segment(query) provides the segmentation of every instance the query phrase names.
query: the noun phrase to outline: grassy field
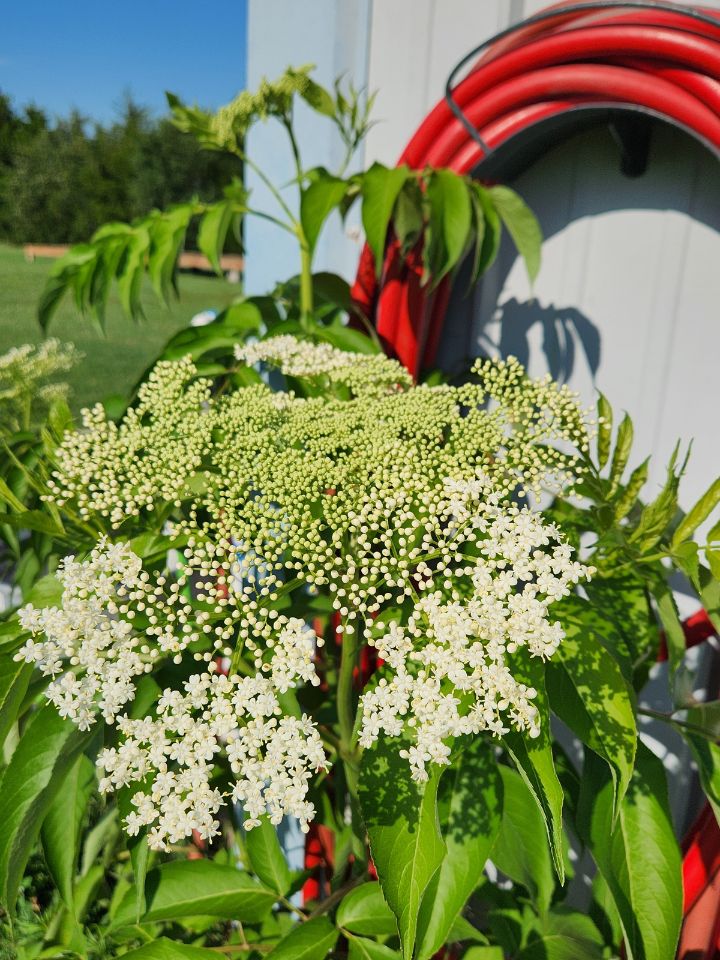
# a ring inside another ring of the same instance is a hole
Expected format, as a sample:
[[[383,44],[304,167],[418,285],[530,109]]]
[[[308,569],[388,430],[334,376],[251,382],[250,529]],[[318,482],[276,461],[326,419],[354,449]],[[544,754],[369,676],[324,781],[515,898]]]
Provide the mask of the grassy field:
[[[76,409],[113,394],[126,394],[146,366],[160,351],[167,340],[179,329],[186,326],[193,315],[207,308],[221,309],[240,293],[240,287],[219,278],[183,274],[180,279],[181,298],[166,309],[157,299],[149,286],[145,298],[146,319],[138,324],[124,316],[116,297],[110,296],[105,335],[100,334],[88,319],[79,314],[70,298],[64,299],[50,326],[48,335],[73,344],[84,354],[84,358],[67,377],[72,387],[71,403]],[[19,344],[37,342],[44,337],[36,319],[36,305],[52,263],[48,260],[25,261],[22,250],[0,244],[0,354]]]

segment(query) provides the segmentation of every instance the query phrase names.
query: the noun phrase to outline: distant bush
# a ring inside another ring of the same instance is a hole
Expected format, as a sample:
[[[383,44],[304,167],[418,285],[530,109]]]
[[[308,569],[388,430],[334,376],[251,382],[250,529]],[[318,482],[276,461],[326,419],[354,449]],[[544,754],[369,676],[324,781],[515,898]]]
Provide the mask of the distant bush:
[[[153,119],[145,110],[128,100],[118,121],[106,126],[90,123],[77,113],[51,124],[43,112],[33,107],[17,114],[7,96],[0,94],[0,240],[16,243],[74,243],[87,239],[97,227],[110,220],[131,221],[153,210],[197,197],[205,202],[222,198],[222,188],[232,177],[241,175],[241,162],[236,157],[203,151],[194,139],[180,132],[167,118]],[[185,241],[190,248],[196,243],[192,232]]]

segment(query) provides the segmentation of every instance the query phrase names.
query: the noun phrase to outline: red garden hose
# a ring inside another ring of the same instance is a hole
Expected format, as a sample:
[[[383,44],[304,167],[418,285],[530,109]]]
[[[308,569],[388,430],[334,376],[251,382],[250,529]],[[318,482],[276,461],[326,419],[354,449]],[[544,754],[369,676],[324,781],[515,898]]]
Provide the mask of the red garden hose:
[[[720,16],[717,11],[683,7],[670,3],[605,3],[560,4],[532,18],[486,45],[468,75],[427,115],[399,160],[417,169],[429,164],[482,175],[483,164],[500,148],[511,149],[513,139],[553,118],[602,107],[611,110],[639,112],[665,120],[687,131],[720,154]],[[382,339],[415,375],[432,363],[441,332],[449,292],[446,284],[431,292],[421,285],[421,270],[417,258],[403,259],[396,245],[390,244],[379,284],[374,278],[369,253],[364,251],[354,291],[357,304],[373,317]]]
[[[482,178],[491,158],[512,156],[513,144],[532,131],[541,136],[544,124],[604,108],[609,112],[640,113],[664,120],[688,132],[720,157],[720,11],[665,2],[601,2],[560,3],[499,34],[468,55],[451,75],[445,95],[416,131],[399,160],[414,168],[441,166]],[[432,365],[441,336],[451,286],[447,279],[433,290],[422,286],[422,266],[417,249],[403,259],[398,244],[390,238],[379,282],[369,248],[363,250],[353,291],[356,303],[374,322],[385,345],[416,376]],[[720,829],[711,810],[706,806],[683,844],[684,927],[679,956],[694,948],[693,956],[707,960],[720,956]],[[684,624],[689,647],[715,633],[706,615],[701,611]],[[459,70],[472,63],[471,72],[456,86],[453,81]],[[699,914],[702,946],[697,953]],[[710,909],[697,913],[709,897]]]

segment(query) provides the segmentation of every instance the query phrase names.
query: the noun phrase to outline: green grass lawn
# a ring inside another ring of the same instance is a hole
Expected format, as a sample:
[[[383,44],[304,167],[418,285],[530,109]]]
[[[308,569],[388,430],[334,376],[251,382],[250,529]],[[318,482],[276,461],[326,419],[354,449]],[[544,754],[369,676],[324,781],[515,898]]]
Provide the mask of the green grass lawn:
[[[50,325],[48,335],[73,344],[84,354],[84,359],[66,376],[72,387],[71,402],[75,410],[113,394],[126,395],[144,369],[158,354],[168,339],[179,329],[186,326],[193,315],[207,308],[222,309],[240,294],[241,287],[219,278],[182,274],[179,281],[181,297],[167,309],[157,299],[149,286],[144,301],[146,320],[136,323],[124,315],[116,296],[111,295],[107,312],[105,336],[98,332],[89,319],[78,312],[70,296],[65,298]],[[37,302],[52,264],[51,260],[26,261],[21,249],[0,245],[0,354],[20,344],[37,342],[44,338],[36,319]]]

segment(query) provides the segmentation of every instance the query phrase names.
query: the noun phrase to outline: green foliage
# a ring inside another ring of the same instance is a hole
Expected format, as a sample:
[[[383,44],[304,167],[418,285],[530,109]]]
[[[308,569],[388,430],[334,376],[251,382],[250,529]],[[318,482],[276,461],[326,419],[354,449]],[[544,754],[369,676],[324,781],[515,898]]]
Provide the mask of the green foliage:
[[[442,863],[446,850],[439,828],[436,808],[439,771],[435,771],[427,783],[418,785],[410,777],[409,768],[398,754],[397,745],[386,742],[365,754],[360,784],[360,798],[371,851],[385,899],[396,917],[404,959],[409,960],[413,955],[418,924],[418,912],[425,892],[435,872]]]
[[[633,960],[662,960],[674,956],[679,934],[682,911],[680,852],[673,831],[667,800],[667,790],[662,765],[643,744],[639,744],[637,763],[626,795],[620,803],[617,818],[613,817],[613,785],[606,766],[588,752],[584,766],[577,824],[609,889],[621,920],[629,957]]]
[[[221,198],[223,185],[242,172],[237,158],[204,152],[191,138],[184,137],[168,118],[151,119],[147,111],[128,101],[119,119],[109,126],[91,125],[76,113],[51,125],[42,113],[29,109],[20,117],[3,97],[2,108],[8,114],[0,124],[5,140],[0,149],[0,239],[15,243],[77,243],[84,240],[106,221],[131,221],[156,208],[164,208],[194,196],[209,201]]]
[[[426,758],[428,781],[412,780],[403,741],[386,737],[374,746],[358,746],[358,645],[352,631],[335,632],[334,609],[346,623],[349,609],[293,574],[264,588],[268,622],[288,615],[313,624],[322,648],[322,686],[299,685],[282,693],[275,716],[308,717],[322,735],[328,767],[317,770],[311,794],[335,860],[314,871],[322,890],[317,904],[295,902],[307,874],[290,871],[275,828],[266,817],[246,833],[230,800],[234,770],[211,741],[210,783],[222,798],[215,836],[206,842],[188,834],[161,852],[151,851],[144,825],[130,838],[122,825],[154,787],[149,776],[103,801],[95,795],[93,760],[103,744],[112,751],[124,741],[115,724],[84,734],[40,701],[46,681],[13,658],[26,637],[15,617],[0,626],[0,737],[4,744],[0,802],[0,897],[9,919],[1,933],[29,956],[193,960],[223,952],[282,960],[321,960],[329,955],[359,960],[428,960],[449,943],[464,960],[593,960],[617,955],[623,937],[628,960],[670,960],[676,950],[681,912],[680,856],[668,813],[665,771],[638,739],[639,697],[663,635],[670,655],[671,713],[658,717],[683,734],[696,758],[703,790],[720,812],[720,708],[690,697],[683,630],[669,583],[679,571],[720,624],[720,486],[715,481],[685,517],[677,506],[683,468],[676,450],[659,494],[647,499],[648,461],[634,462],[632,420],[625,414],[617,427],[609,401],[601,395],[595,458],[578,445],[574,495],[564,491],[542,512],[595,570],[589,583],[552,607],[564,636],[548,661],[512,650],[512,674],[524,683],[537,718],[532,737],[513,729],[455,741],[443,767]],[[473,281],[494,261],[504,227],[523,258],[532,284],[539,266],[540,236],[536,221],[517,195],[503,186],[489,188],[446,170],[373,167],[349,174],[345,171],[368,124],[368,98],[340,83],[326,91],[303,66],[238,97],[214,115],[169,96],[178,142],[197,141],[234,170],[253,164],[244,147],[250,125],[270,118],[285,127],[298,168],[289,190],[272,188],[274,208],[257,210],[238,179],[210,197],[195,188],[99,229],[55,268],[39,311],[46,326],[67,292],[101,324],[114,287],[127,314],[142,316],[144,276],[163,300],[176,290],[178,255],[191,231],[214,266],[247,215],[267,217],[298,240],[300,273],[264,297],[237,298],[207,327],[179,332],[164,346],[162,360],[194,359],[193,375],[212,378],[201,414],[232,410],[233,394],[247,387],[261,394],[268,370],[238,362],[237,345],[284,335],[354,353],[342,376],[286,374],[285,383],[304,412],[306,433],[292,434],[275,407],[254,419],[251,399],[236,406],[245,437],[268,434],[262,477],[273,476],[268,508],[258,465],[235,455],[222,462],[280,544],[297,508],[315,532],[295,570],[343,552],[367,550],[367,567],[338,568],[338,581],[357,587],[374,562],[385,565],[381,589],[392,591],[395,555],[343,528],[341,545],[318,521],[334,513],[349,515],[347,490],[324,481],[323,457],[342,480],[353,464],[351,490],[365,492],[367,463],[351,459],[359,439],[377,438],[367,420],[331,420],[324,401],[346,404],[381,350],[374,330],[363,331],[344,280],[313,270],[313,257],[326,221],[357,204],[377,271],[382,271],[390,242],[422,268],[428,289],[470,262]],[[194,466],[178,463],[167,495],[109,525],[97,511],[40,500],[72,415],[57,403],[38,426],[7,436],[0,519],[26,603],[61,606],[60,584],[52,574],[61,556],[87,554],[103,532],[126,537],[148,574],[178,588],[175,602],[199,621],[209,613],[219,641],[211,654],[200,636],[188,651],[196,658],[230,657],[231,674],[252,677],[256,671],[225,604],[211,610],[208,584],[226,575],[215,557],[192,581],[171,581],[169,551],[191,566],[191,535],[175,525],[189,504],[226,540],[235,501],[218,498],[215,453],[231,429],[229,416],[216,420]],[[299,102],[332,122],[348,154],[338,170],[303,169],[292,118]],[[442,386],[427,395],[420,423],[407,402],[400,420],[409,469],[450,438],[440,405],[451,392]],[[132,717],[156,719],[162,690],[187,691],[188,663],[164,654],[138,682]],[[570,840],[593,858],[599,870],[586,913],[572,909],[565,880],[575,869],[567,851]],[[420,587],[439,557],[433,555],[376,623],[407,624]],[[570,760],[552,733],[559,720],[583,746],[582,756]],[[479,423],[471,404],[461,405],[464,432],[455,449],[458,460]],[[475,562],[483,534],[454,547],[462,564]],[[377,419],[386,430],[393,393],[385,382]],[[160,435],[137,454],[155,470]],[[138,609],[137,626],[151,635],[151,606]],[[299,463],[304,472],[288,501],[289,468]],[[373,537],[394,517],[395,505],[379,513]],[[173,450],[186,439],[181,417],[169,442]],[[156,411],[130,414],[145,431]],[[232,543],[235,554],[262,547],[260,534],[253,544]],[[388,474],[400,447],[382,448]],[[257,558],[247,578],[268,578]],[[309,472],[317,480],[311,498],[303,502]],[[407,538],[394,544],[398,556],[412,548]],[[692,538],[711,525],[706,545]],[[518,405],[515,428],[529,412]],[[128,429],[128,417],[107,434]],[[413,478],[397,483],[399,498]],[[495,870],[508,882],[490,883]],[[370,443],[365,457],[381,456]]]

